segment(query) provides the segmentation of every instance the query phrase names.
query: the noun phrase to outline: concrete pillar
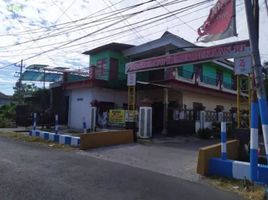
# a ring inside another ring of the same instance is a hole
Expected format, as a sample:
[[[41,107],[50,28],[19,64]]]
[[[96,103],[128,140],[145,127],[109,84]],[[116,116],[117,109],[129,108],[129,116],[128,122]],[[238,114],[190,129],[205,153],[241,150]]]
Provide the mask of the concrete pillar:
[[[168,116],[168,102],[169,104],[168,95],[168,88],[163,88],[164,97],[163,100],[163,127],[162,134],[166,135],[167,133]]]
[[[97,108],[93,106],[90,106],[90,130],[91,132],[95,132],[96,128],[96,122],[97,112]]]
[[[59,128],[59,117],[56,113],[55,118],[55,133],[58,134]]]
[[[204,129],[205,127],[205,111],[200,111],[200,129]]]
[[[221,122],[223,121],[223,112],[219,112],[217,113],[218,115],[218,121]]]
[[[31,129],[36,130],[36,126],[37,122],[36,124],[37,118],[37,113],[33,113],[33,128]]]
[[[83,117],[83,122],[82,123],[83,129],[83,133],[86,134],[87,132],[87,128],[86,119],[87,118]]]
[[[151,138],[152,136],[152,107],[147,106],[143,106],[139,108],[139,126],[138,137],[141,138]]]

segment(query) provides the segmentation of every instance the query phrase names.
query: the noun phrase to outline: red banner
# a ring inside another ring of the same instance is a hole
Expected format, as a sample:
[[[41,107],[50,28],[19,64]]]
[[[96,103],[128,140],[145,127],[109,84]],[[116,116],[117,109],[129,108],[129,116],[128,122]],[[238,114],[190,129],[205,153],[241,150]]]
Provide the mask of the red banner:
[[[244,40],[246,41],[241,41],[237,42],[224,44],[195,50],[191,51],[180,52],[173,54],[155,57],[132,62],[126,64],[126,73],[132,72],[145,71],[153,70],[161,68],[165,68],[179,66],[184,64],[201,62],[218,59],[231,58],[240,57],[250,55],[251,51],[250,50],[250,44],[248,40]]]
[[[235,16],[235,0],[218,0],[218,1],[215,6],[211,9],[208,17],[204,23],[199,29],[198,27],[198,33],[199,37],[198,37],[197,41],[206,42],[208,42],[223,39],[237,35],[236,29]]]

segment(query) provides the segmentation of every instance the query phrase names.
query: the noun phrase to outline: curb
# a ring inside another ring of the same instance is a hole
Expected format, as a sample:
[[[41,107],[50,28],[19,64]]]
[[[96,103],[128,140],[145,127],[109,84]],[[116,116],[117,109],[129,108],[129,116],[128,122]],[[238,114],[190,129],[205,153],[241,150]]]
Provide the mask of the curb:
[[[43,138],[41,139],[52,141],[61,144],[63,144],[77,147],[80,146],[80,137],[77,137],[68,135],[64,135],[48,132],[37,130],[32,130],[30,131],[29,132],[29,136],[33,136]]]

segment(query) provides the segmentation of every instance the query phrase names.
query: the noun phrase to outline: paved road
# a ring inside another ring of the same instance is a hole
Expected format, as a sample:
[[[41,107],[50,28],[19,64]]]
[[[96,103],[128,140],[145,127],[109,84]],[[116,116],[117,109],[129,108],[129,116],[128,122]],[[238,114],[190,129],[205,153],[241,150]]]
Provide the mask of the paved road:
[[[128,144],[106,147],[104,147],[86,151],[79,152],[84,155],[101,159],[114,162],[131,166],[152,171],[171,176],[173,176],[187,180],[197,182],[200,180],[199,176],[196,172],[197,161],[198,157],[198,151],[201,147],[213,144],[219,142],[216,140],[203,140],[193,137],[174,137],[170,138],[167,137],[163,138],[158,138],[144,145],[136,143],[137,144]]]
[[[236,199],[240,198],[233,194],[224,192],[203,184],[190,182],[182,179],[161,174],[121,164],[90,157],[82,155],[79,151],[74,151],[68,152],[49,148],[41,145],[19,141],[13,139],[5,138],[0,136],[0,199],[3,200],[52,200],[56,199],[65,200],[73,199],[78,200],[88,199],[97,200],[136,200],[140,199],[169,200],[181,199],[185,200],[206,199],[229,200]]]

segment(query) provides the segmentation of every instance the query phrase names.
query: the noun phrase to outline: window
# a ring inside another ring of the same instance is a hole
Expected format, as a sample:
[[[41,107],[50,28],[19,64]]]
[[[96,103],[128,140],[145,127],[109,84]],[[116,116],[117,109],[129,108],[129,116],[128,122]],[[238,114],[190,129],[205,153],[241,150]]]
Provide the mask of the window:
[[[97,68],[96,69],[96,75],[97,77],[101,76],[105,76],[107,68],[107,59],[105,58],[101,58],[103,59],[99,59],[96,64]]]

